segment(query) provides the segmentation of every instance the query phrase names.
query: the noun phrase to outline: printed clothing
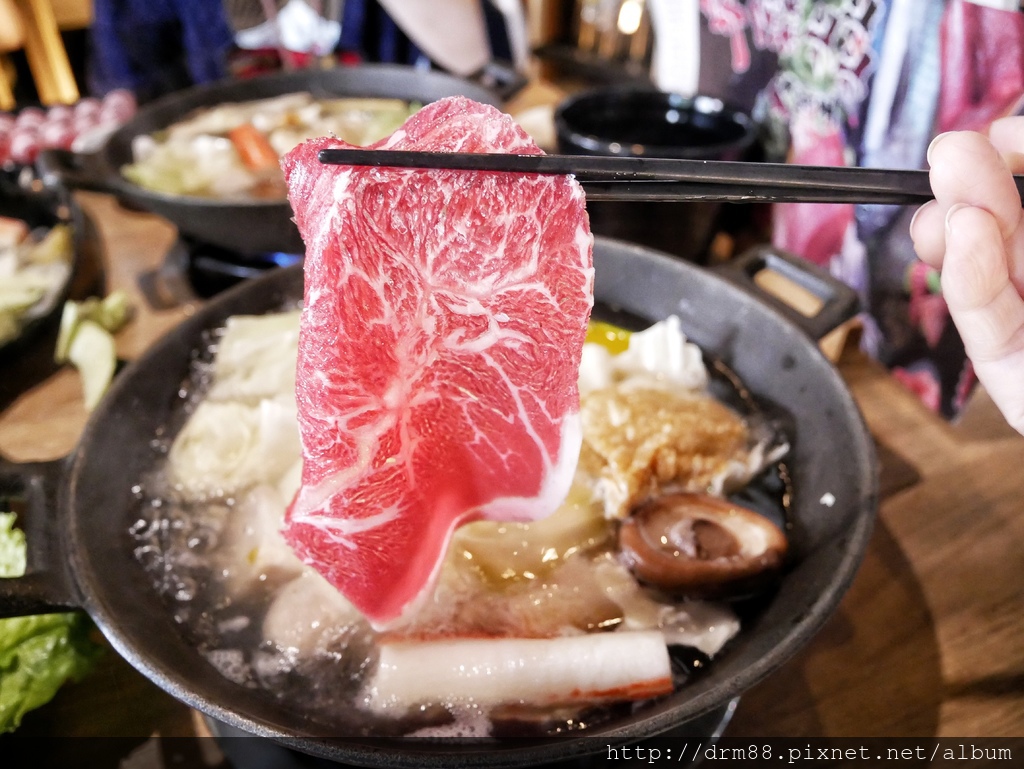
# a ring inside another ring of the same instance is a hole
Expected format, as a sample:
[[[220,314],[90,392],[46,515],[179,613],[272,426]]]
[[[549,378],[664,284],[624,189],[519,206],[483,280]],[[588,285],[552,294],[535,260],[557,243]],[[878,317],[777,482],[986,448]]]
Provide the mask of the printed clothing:
[[[699,0],[703,21],[700,90],[749,108],[765,125],[766,158],[814,165],[926,168],[926,148],[936,134],[951,130],[985,130],[993,119],[1019,111],[1024,94],[1024,14],[959,0],[727,0]],[[930,407],[948,417],[956,416],[975,380],[931,270],[916,260],[907,228],[916,207],[866,205],[782,204],[773,207],[772,232],[776,245],[825,266],[859,291],[865,309],[863,342],[868,352],[883,362]]]

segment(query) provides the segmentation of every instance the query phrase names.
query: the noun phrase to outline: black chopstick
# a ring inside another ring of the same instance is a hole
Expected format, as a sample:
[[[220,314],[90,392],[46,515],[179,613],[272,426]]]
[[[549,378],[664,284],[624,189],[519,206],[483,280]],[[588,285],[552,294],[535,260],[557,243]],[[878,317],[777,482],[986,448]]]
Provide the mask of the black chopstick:
[[[887,204],[921,204],[933,198],[927,171],[920,170],[814,166],[791,164],[656,158],[562,155],[525,155],[490,153],[454,153],[351,149],[326,149],[319,152],[319,161],[326,164],[364,166],[548,174],[575,174],[590,200],[628,200],[757,202],[761,201]],[[1024,196],[1024,176],[1016,179],[1019,192]]]
[[[737,203],[780,202],[918,205],[933,199],[930,190],[896,190],[832,187],[828,188],[798,187],[757,182],[745,185],[738,183],[642,182],[583,182],[582,186],[589,201],[707,202],[732,202]]]

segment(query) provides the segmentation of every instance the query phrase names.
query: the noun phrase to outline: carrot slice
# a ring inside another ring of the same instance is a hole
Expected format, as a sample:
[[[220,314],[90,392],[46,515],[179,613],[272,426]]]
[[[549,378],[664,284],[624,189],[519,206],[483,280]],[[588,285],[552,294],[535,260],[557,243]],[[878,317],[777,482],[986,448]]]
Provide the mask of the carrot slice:
[[[247,168],[257,171],[278,167],[280,161],[277,153],[270,144],[265,135],[250,123],[245,123],[229,131],[228,135]]]

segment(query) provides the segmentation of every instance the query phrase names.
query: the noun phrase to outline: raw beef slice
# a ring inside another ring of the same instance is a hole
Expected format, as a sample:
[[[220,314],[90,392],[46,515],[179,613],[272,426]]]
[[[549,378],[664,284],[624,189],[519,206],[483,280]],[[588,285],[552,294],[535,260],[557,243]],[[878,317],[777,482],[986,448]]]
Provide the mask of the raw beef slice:
[[[318,150],[350,146],[330,137],[301,144],[283,160],[296,221],[306,245],[304,305],[299,342],[296,392],[304,459],[302,485],[286,516],[284,535],[295,551],[339,589],[379,628],[388,624],[427,593],[455,526],[476,519],[532,520],[553,512],[569,490],[581,442],[577,380],[582,346],[593,299],[592,241],[581,188],[571,177],[481,172],[326,166],[317,161]],[[463,98],[450,98],[425,107],[375,149],[537,154],[541,151],[507,115]]]

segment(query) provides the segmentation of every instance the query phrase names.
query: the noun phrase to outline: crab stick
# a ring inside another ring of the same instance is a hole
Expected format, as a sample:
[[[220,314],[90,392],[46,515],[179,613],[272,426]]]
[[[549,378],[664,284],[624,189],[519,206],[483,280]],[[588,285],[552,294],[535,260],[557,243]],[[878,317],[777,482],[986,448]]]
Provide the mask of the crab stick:
[[[672,692],[669,654],[660,631],[626,631],[540,639],[509,638],[414,641],[405,640],[382,643],[377,667],[364,692],[366,708],[377,713],[402,712],[413,706],[426,703],[474,705],[480,707],[514,703],[557,705],[643,699]]]
[[[270,144],[265,135],[250,123],[246,123],[229,130],[228,135],[235,147],[244,165],[251,170],[258,171],[278,167],[280,162],[279,156]]]
[[[28,225],[21,220],[8,217],[0,216],[0,249],[13,248],[26,239],[29,233]]]

